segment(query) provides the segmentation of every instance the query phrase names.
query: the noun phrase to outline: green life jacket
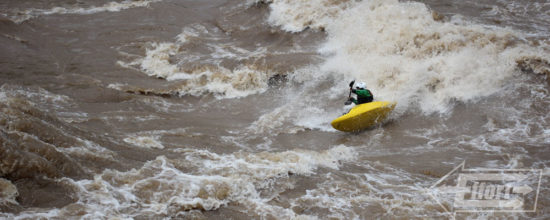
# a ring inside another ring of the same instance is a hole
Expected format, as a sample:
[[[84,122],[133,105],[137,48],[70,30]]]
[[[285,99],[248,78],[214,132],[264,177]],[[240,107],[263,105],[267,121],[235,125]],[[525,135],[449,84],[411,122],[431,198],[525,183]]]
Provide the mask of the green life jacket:
[[[373,96],[369,89],[352,89],[352,92],[356,94],[357,94],[357,99],[354,99],[352,100],[356,105],[365,103],[372,102],[373,100]]]

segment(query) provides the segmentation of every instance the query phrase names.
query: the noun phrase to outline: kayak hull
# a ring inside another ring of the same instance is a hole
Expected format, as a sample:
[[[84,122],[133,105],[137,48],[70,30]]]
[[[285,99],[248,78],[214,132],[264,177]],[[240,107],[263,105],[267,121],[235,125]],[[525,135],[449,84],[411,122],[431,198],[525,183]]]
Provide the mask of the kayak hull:
[[[331,123],[332,127],[340,131],[348,132],[359,131],[373,126],[383,121],[395,107],[396,103],[392,102],[376,101],[377,102],[372,102],[358,105],[354,106],[348,113],[341,116],[335,119]]]

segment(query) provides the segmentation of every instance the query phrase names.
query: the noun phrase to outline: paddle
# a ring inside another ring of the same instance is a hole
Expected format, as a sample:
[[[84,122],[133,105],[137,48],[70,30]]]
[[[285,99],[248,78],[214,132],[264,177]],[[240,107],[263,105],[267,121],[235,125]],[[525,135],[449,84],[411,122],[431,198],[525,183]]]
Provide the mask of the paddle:
[[[351,81],[349,85],[350,89],[350,91],[348,97],[348,101],[345,102],[345,105],[349,105],[353,102],[349,100],[351,97],[352,89],[355,82],[355,80],[354,80],[352,81]]]

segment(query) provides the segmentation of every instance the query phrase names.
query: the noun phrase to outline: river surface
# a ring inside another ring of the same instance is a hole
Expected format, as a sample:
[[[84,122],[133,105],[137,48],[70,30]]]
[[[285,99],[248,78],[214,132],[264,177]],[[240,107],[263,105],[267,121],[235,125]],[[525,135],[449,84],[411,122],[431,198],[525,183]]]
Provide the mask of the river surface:
[[[550,0],[423,0],[419,1],[371,0],[264,0],[71,0],[33,1],[3,0],[0,4],[0,218],[15,219],[366,219],[423,219],[550,218]],[[345,133],[334,130],[329,123],[351,107],[343,105],[348,96],[348,83],[353,80],[365,82],[377,101],[397,101],[396,108],[385,122],[361,132]],[[471,180],[465,185],[480,192],[479,204],[492,199],[517,202],[475,206],[460,206],[457,178],[466,177],[465,172],[504,175],[513,171],[527,176],[516,179]],[[515,191],[510,187],[526,187],[527,191]],[[511,195],[498,197],[506,188]]]

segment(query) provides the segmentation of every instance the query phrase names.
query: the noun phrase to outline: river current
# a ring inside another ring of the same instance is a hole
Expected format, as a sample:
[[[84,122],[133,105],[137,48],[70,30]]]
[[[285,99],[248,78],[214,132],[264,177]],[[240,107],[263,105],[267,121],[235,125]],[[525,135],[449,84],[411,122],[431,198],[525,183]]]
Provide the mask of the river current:
[[[550,22],[550,0],[451,1],[341,0],[90,0],[17,1],[5,0],[0,3],[0,218],[15,219],[314,219],[423,219],[550,218]],[[365,82],[377,101],[397,101],[396,108],[384,123],[361,132],[345,133],[334,130],[329,123],[347,110],[348,83],[353,80]],[[481,175],[485,178],[477,177],[464,182],[469,194],[464,194],[467,205],[460,205],[460,179]]]

